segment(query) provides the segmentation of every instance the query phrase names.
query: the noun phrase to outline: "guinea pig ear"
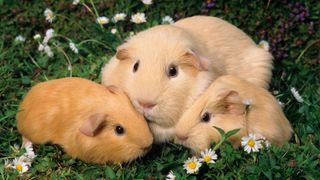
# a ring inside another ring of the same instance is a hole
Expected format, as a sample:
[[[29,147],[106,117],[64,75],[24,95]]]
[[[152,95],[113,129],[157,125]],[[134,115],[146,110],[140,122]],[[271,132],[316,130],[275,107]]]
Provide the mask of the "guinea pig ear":
[[[190,49],[188,49],[186,53],[183,56],[184,63],[185,63],[189,64],[195,67],[201,71],[207,71],[209,69],[210,63],[209,59],[196,54],[195,52]]]
[[[93,137],[100,128],[105,120],[106,116],[107,115],[101,114],[93,114],[85,121],[79,129],[80,132],[87,136]]]
[[[117,48],[116,57],[118,60],[124,60],[129,58],[130,57],[129,54],[128,47],[129,47],[127,42],[121,45]]]
[[[218,96],[221,98],[219,104],[222,105],[223,109],[222,112],[224,114],[229,114],[240,115],[244,114],[246,110],[246,106],[244,105],[241,97],[240,97],[238,92],[232,90],[224,92]]]

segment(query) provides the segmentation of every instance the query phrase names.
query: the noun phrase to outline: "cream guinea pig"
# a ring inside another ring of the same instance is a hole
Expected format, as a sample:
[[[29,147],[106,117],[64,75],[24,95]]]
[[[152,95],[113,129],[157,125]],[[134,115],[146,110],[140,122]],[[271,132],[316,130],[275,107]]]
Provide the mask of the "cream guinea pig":
[[[115,163],[120,163],[130,161],[145,154],[153,142],[153,138],[146,121],[142,115],[135,110],[126,94],[114,86],[106,87],[91,81],[80,78],[61,78],[63,79],[52,80],[35,85],[28,93],[20,105],[19,110],[16,117],[18,130],[22,135],[25,143],[28,141],[38,144],[51,143],[61,145],[66,153],[85,162],[96,163],[104,163],[108,162]]]
[[[226,74],[232,74],[245,79],[263,88],[267,88],[272,74],[272,57],[270,53],[258,47],[252,39],[239,29],[227,22],[219,18],[202,16],[195,16],[181,20],[171,25],[159,25],[141,32],[131,38],[125,43],[118,47],[116,55],[106,64],[102,70],[102,84],[106,86],[111,85],[115,85],[124,89],[138,111],[142,113],[149,121],[149,125],[154,136],[155,142],[164,142],[174,138],[174,127],[181,115],[208,86],[219,76]]]
[[[218,142],[220,139],[220,133],[212,126],[220,127],[225,131],[229,131],[235,129],[240,128],[239,132],[228,139],[235,148],[239,146],[241,142],[241,138],[249,133],[253,133],[259,136],[263,136],[272,143],[280,146],[284,143],[289,140],[292,134],[292,128],[276,99],[266,90],[242,79],[231,75],[218,77],[209,87],[182,116],[176,126],[176,142],[190,148],[197,153],[210,147],[212,142]]]

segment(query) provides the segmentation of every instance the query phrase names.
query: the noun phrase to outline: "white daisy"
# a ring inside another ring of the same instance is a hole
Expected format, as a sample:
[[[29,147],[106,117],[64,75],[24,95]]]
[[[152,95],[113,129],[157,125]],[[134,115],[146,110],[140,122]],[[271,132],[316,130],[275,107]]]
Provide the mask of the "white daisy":
[[[190,157],[192,158],[189,158],[185,161],[183,166],[185,170],[186,170],[188,174],[192,174],[197,173],[201,165],[202,165],[200,161],[195,157]]]
[[[258,45],[259,47],[267,51],[269,51],[269,45],[268,41],[262,40],[261,40]]]
[[[20,43],[21,42],[25,42],[26,38],[21,35],[19,35],[15,38],[15,42]]]
[[[109,18],[108,18],[104,16],[100,17],[99,17],[96,19],[97,23],[103,25],[109,23]]]
[[[75,5],[79,4],[80,0],[73,0],[72,4]]]
[[[29,165],[28,164],[24,162],[24,158],[21,158],[24,156],[17,158],[16,157],[13,161],[13,168],[15,169],[21,174],[25,172],[29,169]]]
[[[201,152],[201,156],[200,161],[203,162],[207,163],[207,164],[211,163],[215,163],[214,159],[215,160],[217,160],[217,154],[214,153],[216,152],[211,149],[204,149],[206,150]]]
[[[26,153],[24,155],[29,158],[32,159],[34,159],[36,156],[34,152],[33,147],[31,142],[27,142],[24,146],[25,150],[26,148]]]
[[[143,23],[147,22],[146,21],[146,18],[144,13],[137,13],[131,16],[131,22],[138,24]]]
[[[52,23],[52,22],[55,18],[55,16],[53,12],[49,9],[47,8],[44,12],[44,14],[46,18],[47,21],[51,23]]]
[[[44,46],[44,50],[48,57],[52,58],[54,55],[50,47],[51,46],[45,45]]]
[[[11,161],[7,159],[7,160],[4,161],[5,168],[12,168],[13,166],[13,165]]]
[[[44,45],[40,43],[38,47],[38,51],[43,51],[44,49]]]
[[[270,141],[266,140],[264,140],[264,142],[262,143],[264,143],[266,148],[269,148],[271,145]]]
[[[54,29],[51,28],[47,30],[45,34],[45,36],[43,40],[43,43],[46,44],[47,44],[50,39],[54,36]]]
[[[113,34],[117,33],[117,29],[116,28],[112,28],[111,31],[112,35]]]
[[[78,54],[78,49],[74,43],[73,42],[69,42],[69,46],[72,51],[77,54]]]
[[[296,89],[297,88],[293,87],[290,89],[292,94],[297,101],[301,103],[305,102],[304,101],[304,100]]]
[[[40,40],[41,39],[41,35],[39,34],[37,34],[33,36],[33,39],[36,40]]]
[[[174,22],[175,21],[171,18],[173,17],[167,16],[166,16],[162,18],[162,24],[173,24]]]
[[[149,5],[153,4],[152,3],[152,0],[141,0],[144,4]]]
[[[255,135],[250,133],[249,136],[242,137],[241,145],[243,146],[245,151],[248,153],[254,152],[258,152],[261,147],[262,147],[261,145],[261,141],[257,140],[257,139]]]
[[[173,172],[172,169],[168,174],[166,178],[166,180],[175,180],[176,178],[176,177]]]
[[[112,19],[113,22],[116,23],[119,21],[121,21],[125,20],[125,19],[127,15],[124,13],[118,13],[117,15],[116,13]]]

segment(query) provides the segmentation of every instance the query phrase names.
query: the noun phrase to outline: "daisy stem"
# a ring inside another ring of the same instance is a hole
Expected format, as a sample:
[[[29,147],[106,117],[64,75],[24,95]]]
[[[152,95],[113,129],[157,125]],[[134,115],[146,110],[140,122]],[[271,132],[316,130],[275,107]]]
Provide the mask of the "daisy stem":
[[[42,73],[46,81],[48,81],[48,79],[46,75],[43,71],[42,69],[32,56],[28,53],[27,55],[28,55],[34,65],[40,69],[41,69],[41,73]]]
[[[59,34],[55,34],[52,38],[56,37],[60,37],[68,41],[72,42],[73,41],[69,38],[65,36]]]
[[[225,140],[226,138],[223,136],[222,136],[219,142],[214,146],[213,151],[216,151],[222,144]]]
[[[85,43],[89,42],[93,42],[101,45],[110,50],[112,50],[112,48],[105,44],[101,42],[94,39],[86,39],[88,40],[81,41],[81,42],[77,44],[79,46]]]
[[[68,76],[72,77],[72,65],[70,59],[64,50],[60,47],[54,43],[53,45],[64,55],[67,61],[68,65],[68,70],[70,71],[70,75]]]
[[[316,40],[311,43],[304,49],[302,51],[299,55],[295,62],[296,63],[298,63],[307,50],[315,44],[319,42],[320,42],[320,39]]]
[[[98,11],[97,11],[93,2],[93,0],[90,0],[90,2],[95,13],[96,19],[99,17],[100,17]],[[100,27],[104,33],[104,28],[102,24],[99,23]],[[86,7],[90,9],[87,5]],[[91,11],[92,13],[92,10]]]

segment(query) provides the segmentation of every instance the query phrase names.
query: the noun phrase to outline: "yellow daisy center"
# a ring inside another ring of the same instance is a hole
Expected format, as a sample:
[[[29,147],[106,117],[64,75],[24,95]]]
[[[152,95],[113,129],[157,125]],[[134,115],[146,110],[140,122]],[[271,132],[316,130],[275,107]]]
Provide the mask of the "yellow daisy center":
[[[212,160],[210,156],[206,155],[207,156],[204,156],[203,160],[206,162],[208,162]]]
[[[255,141],[254,140],[250,139],[247,144],[249,145],[247,146],[254,147],[255,145]]]
[[[192,161],[193,162],[189,162],[187,166],[188,166],[189,169],[195,169],[196,167],[196,163]]]
[[[23,168],[21,164],[17,164],[16,167],[16,171],[17,169],[20,173],[21,172]]]
[[[264,44],[259,44],[259,47],[264,49]]]
[[[51,12],[49,12],[48,15],[49,18],[52,18],[53,17],[53,13]]]

